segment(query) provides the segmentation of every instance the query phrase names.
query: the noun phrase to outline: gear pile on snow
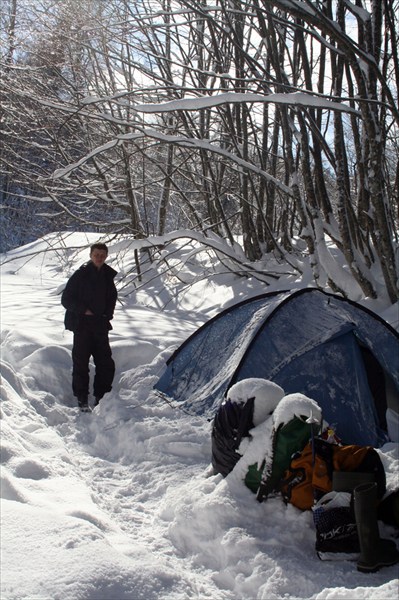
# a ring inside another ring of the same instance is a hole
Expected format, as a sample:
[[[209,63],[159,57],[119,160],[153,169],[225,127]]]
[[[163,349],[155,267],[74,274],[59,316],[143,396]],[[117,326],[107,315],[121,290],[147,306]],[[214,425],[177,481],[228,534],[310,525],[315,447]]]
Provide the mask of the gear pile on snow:
[[[213,418],[212,443],[212,463],[215,472],[227,477],[239,477],[262,502],[272,494],[282,494],[285,500],[302,509],[312,509],[317,501],[324,502],[314,514],[317,533],[317,552],[320,558],[358,553],[358,569],[372,571],[397,561],[397,553],[388,540],[378,540],[373,515],[378,514],[395,526],[399,527],[399,496],[397,491],[385,496],[385,474],[377,450],[389,442],[399,442],[399,334],[376,314],[357,303],[318,289],[306,288],[294,292],[286,291],[263,294],[232,305],[208,321],[186,340],[168,360],[163,373],[154,387],[160,395],[173,401],[187,412]],[[369,499],[370,516],[368,523],[363,516],[361,494],[355,491],[364,484],[375,485],[364,494],[376,494],[376,501]],[[334,487],[339,473],[348,474],[351,480],[344,490]],[[336,507],[335,493],[349,493],[349,501]]]
[[[303,510],[312,509],[316,531],[316,551],[319,558],[325,560],[349,559],[358,561],[358,570],[365,572],[372,572],[399,561],[399,553],[394,542],[379,539],[377,520],[377,506],[382,506],[386,488],[385,472],[379,455],[373,447],[342,443],[333,429],[323,422],[321,410],[315,401],[301,394],[284,395],[284,390],[271,381],[249,378],[234,385],[215,416],[212,431],[212,462],[215,473],[220,473],[225,477],[231,474],[240,477],[255,494],[259,501],[264,501],[270,495],[281,494],[284,500]],[[369,508],[367,514],[362,507],[365,502]],[[393,501],[399,501],[397,492]],[[380,516],[385,517],[382,509]],[[367,498],[368,493],[374,499]]]

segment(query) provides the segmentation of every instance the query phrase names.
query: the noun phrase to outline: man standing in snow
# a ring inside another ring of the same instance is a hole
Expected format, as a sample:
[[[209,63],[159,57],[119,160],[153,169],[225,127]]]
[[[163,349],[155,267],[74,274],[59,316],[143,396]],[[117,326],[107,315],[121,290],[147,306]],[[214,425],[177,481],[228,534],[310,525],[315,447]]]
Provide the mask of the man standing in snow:
[[[73,394],[77,397],[79,407],[84,411],[89,411],[88,397],[89,391],[89,359],[93,356],[95,367],[95,375],[93,387],[96,407],[104,394],[111,390],[115,371],[115,367],[109,342],[108,333],[112,328],[110,321],[113,317],[117,296],[117,292],[114,282],[116,271],[105,263],[108,253],[108,247],[102,243],[97,243],[91,246],[90,255],[90,261],[73,274],[69,280],[63,292],[61,302],[66,310],[65,319],[65,328],[74,332],[72,355],[73,366],[72,379]]]

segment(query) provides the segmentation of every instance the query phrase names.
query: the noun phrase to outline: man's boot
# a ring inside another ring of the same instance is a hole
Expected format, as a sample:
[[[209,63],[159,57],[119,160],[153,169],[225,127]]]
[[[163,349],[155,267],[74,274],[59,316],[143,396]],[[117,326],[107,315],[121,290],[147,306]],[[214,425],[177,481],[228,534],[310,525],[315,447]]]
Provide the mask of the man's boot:
[[[103,397],[103,395],[96,395],[95,397],[94,406],[98,406],[100,402],[100,401]]]
[[[84,412],[90,412],[90,408],[88,402],[88,396],[86,395],[79,395],[78,398],[78,405],[81,411]]]
[[[357,570],[363,572],[377,572],[381,567],[393,565],[399,561],[399,553],[394,542],[390,540],[380,538],[377,517],[377,483],[365,483],[356,487],[354,491],[354,508],[361,552],[360,557],[357,563]]]
[[[368,473],[348,471],[334,471],[332,475],[332,488],[334,491],[351,493],[357,487],[362,484],[375,482],[375,478],[373,473]]]

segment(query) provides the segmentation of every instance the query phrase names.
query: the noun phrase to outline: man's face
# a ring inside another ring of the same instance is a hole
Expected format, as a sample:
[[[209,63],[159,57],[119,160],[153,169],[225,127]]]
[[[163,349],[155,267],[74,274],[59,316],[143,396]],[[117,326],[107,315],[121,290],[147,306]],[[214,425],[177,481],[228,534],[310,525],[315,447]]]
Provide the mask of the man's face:
[[[100,269],[103,265],[107,257],[107,253],[105,250],[95,249],[90,253],[90,257],[93,263],[96,267],[98,269]]]

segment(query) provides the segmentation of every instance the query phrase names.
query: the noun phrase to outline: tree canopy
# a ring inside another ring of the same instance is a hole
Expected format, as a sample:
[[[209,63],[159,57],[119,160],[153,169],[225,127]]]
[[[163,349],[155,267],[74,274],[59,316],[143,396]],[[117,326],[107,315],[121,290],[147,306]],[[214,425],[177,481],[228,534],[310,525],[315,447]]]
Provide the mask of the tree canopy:
[[[368,297],[381,295],[371,274],[376,266],[382,271],[382,290],[394,303],[398,298],[399,139],[398,80],[398,0],[182,0],[82,0],[48,1],[8,0],[2,13],[1,56],[1,192],[6,249],[27,236],[59,228],[128,234],[140,240],[184,229],[207,238],[220,238],[231,250],[239,245],[249,264],[254,264],[270,251],[299,268],[298,247],[311,258],[315,285],[327,280],[333,291],[347,293],[338,286],[337,265],[328,247],[332,241],[344,254],[349,274]]]

